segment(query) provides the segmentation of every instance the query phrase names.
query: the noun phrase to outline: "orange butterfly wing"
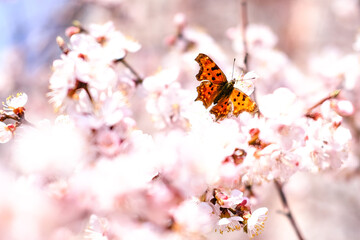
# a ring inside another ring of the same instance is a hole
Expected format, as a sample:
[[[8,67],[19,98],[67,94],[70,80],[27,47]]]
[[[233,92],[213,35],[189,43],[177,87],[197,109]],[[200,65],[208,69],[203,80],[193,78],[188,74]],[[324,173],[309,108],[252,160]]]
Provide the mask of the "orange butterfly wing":
[[[214,100],[216,96],[220,86],[214,84],[209,81],[203,81],[197,88],[198,96],[195,100],[195,101],[200,100],[202,101],[205,107],[206,108],[207,108],[211,105]]]
[[[216,119],[214,120],[216,121],[224,119],[228,115],[231,110],[231,105],[229,99],[229,97],[225,98],[224,98],[217,103],[216,105],[211,108],[210,113],[214,114]]]
[[[227,80],[225,75],[221,70],[215,63],[211,58],[204,54],[200,53],[195,59],[198,63],[200,67],[200,70],[196,77],[198,81],[202,81],[200,85],[197,88],[198,96],[194,101],[201,100],[207,109],[213,102],[215,98],[219,93],[220,87],[227,83]]]
[[[230,96],[230,101],[232,102],[233,108],[233,114],[236,116],[245,111],[250,112],[254,112],[257,108],[257,106],[255,102],[248,96],[246,94],[235,88],[234,88]]]
[[[200,53],[195,59],[198,63],[200,67],[200,70],[196,77],[198,81],[208,80],[214,84],[221,85],[226,83],[227,79],[225,75],[222,71],[215,63],[212,59],[205,54]]]

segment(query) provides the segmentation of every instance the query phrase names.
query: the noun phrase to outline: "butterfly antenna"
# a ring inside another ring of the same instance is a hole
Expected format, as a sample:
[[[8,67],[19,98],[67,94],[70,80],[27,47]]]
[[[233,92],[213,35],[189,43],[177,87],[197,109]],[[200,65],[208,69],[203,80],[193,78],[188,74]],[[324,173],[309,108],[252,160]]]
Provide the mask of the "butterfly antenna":
[[[233,79],[234,70],[234,66],[235,64],[236,58],[234,58],[232,71],[232,75],[231,79]]]

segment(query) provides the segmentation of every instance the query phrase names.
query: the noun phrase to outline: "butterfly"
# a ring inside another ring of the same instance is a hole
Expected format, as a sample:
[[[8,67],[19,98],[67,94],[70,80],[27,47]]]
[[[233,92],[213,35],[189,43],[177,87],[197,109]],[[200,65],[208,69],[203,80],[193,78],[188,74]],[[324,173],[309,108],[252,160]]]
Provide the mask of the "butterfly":
[[[198,96],[194,101],[201,100],[206,108],[213,104],[215,105],[210,109],[210,113],[215,115],[216,120],[214,121],[222,120],[228,116],[232,112],[236,116],[245,111],[250,112],[254,112],[258,109],[256,103],[247,95],[245,93],[234,87],[235,83],[235,79],[228,81],[225,75],[210,57],[205,54],[200,53],[195,60],[200,65],[200,71],[196,76],[197,80],[202,82],[197,88]]]

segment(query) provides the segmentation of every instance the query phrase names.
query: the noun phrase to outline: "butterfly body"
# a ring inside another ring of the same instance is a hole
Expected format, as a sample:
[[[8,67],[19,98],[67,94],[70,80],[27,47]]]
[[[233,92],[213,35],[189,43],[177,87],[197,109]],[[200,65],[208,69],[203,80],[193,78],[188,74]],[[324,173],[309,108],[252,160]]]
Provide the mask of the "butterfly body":
[[[201,100],[206,108],[210,107],[213,103],[214,105],[209,112],[215,115],[216,121],[221,120],[228,116],[229,113],[233,112],[234,116],[238,116],[242,111],[253,112],[257,109],[255,102],[247,95],[234,87],[235,83],[235,80],[228,81],[225,75],[210,57],[204,54],[200,53],[195,60],[197,61],[200,67],[200,71],[196,76],[197,80],[202,82],[197,88],[198,96],[194,101]]]
[[[220,87],[218,94],[217,93],[214,99],[213,104],[216,104],[221,100],[229,96],[232,92],[234,88],[235,81],[233,80],[229,82],[227,82]]]

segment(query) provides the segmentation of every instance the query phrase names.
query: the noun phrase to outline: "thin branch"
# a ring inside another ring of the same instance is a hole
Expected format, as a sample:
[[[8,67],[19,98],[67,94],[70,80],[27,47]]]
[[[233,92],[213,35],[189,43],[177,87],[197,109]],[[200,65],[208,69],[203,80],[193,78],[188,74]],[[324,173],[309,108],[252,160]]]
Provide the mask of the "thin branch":
[[[310,115],[312,111],[312,110],[321,105],[326,101],[337,97],[340,94],[341,90],[336,90],[332,92],[329,96],[324,98],[310,108],[308,109],[306,115]]]
[[[275,180],[275,184],[277,189],[280,196],[281,201],[284,209],[284,215],[287,216],[295,231],[297,235],[299,240],[304,240],[304,238],[301,233],[296,223],[288,204],[287,199],[284,193],[283,189],[283,185],[279,182]]]
[[[248,65],[249,56],[248,52],[246,36],[246,32],[248,24],[247,4],[247,0],[241,0],[241,20],[242,24],[241,31],[243,44],[244,52],[244,62],[245,72],[247,72],[249,68]]]
[[[26,117],[24,115],[18,123],[20,124],[18,126],[22,124],[27,125],[31,127],[35,127],[35,125],[30,122],[24,118]]]
[[[248,25],[248,4],[247,0],[240,0],[241,2],[241,24],[242,22],[241,29],[241,36],[243,45],[244,53],[244,71],[246,74],[249,70],[249,57],[247,41],[246,34],[247,29]],[[256,88],[254,88],[254,90],[252,94],[252,98],[254,99],[255,103],[257,103],[256,98]],[[259,116],[263,116],[262,115],[259,109],[257,108],[256,114]]]
[[[7,119],[11,119],[16,121],[20,121],[20,118],[16,115],[9,115],[5,113],[0,113],[0,122],[2,122],[6,120]]]
[[[83,82],[78,79],[76,79],[76,83],[75,88],[68,92],[68,94],[71,98],[75,94],[78,89],[84,89],[87,94],[92,105],[94,106],[94,101],[92,96],[90,92],[88,87],[88,83]]]
[[[88,86],[87,88],[87,84],[86,87],[83,88],[87,94],[89,98],[89,99],[94,107],[95,104],[93,98],[90,92]]]
[[[15,123],[14,123],[16,127],[20,126],[22,124],[29,125],[27,126],[35,127],[34,124],[33,124],[25,119],[25,115],[24,112],[13,115],[11,115],[7,114],[3,112],[1,113],[0,114],[0,122],[4,122],[5,120],[10,119],[15,121]]]
[[[115,60],[115,62],[121,62],[125,67],[129,69],[136,78],[135,80],[135,84],[138,85],[142,83],[143,81],[143,80],[140,76],[125,60],[125,58],[123,58]]]

